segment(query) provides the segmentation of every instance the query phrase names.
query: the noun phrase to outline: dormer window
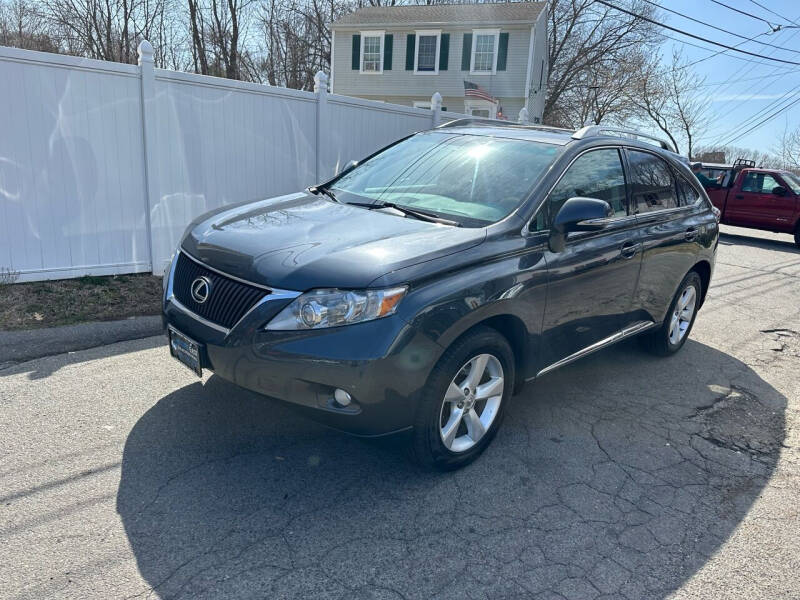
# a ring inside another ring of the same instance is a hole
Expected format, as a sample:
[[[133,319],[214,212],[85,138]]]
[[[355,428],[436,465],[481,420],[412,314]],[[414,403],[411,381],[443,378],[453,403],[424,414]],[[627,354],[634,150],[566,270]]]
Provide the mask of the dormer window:
[[[438,73],[440,48],[441,30],[425,30],[416,32],[416,42],[415,73],[429,73],[434,74]]]
[[[473,30],[473,38],[471,64],[470,72],[474,74],[494,74],[497,70],[498,47],[500,34],[499,30]]]
[[[365,31],[361,33],[361,73],[382,73],[384,42],[384,31]]]

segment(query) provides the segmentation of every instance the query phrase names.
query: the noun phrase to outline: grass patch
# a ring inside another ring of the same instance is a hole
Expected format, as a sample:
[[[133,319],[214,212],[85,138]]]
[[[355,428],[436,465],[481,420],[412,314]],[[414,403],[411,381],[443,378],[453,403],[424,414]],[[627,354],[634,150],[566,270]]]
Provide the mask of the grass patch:
[[[30,329],[72,324],[81,322],[123,319],[131,316],[156,315],[160,313],[162,290],[161,278],[146,274],[101,277],[89,276],[73,279],[0,285],[0,330]]]

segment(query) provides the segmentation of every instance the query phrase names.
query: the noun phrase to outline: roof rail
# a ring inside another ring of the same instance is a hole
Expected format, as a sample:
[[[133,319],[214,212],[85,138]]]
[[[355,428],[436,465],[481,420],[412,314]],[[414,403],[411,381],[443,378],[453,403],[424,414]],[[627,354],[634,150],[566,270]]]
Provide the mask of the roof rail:
[[[448,122],[437,126],[437,129],[464,126],[491,126],[527,129],[547,131],[552,131],[572,134],[574,130],[537,124],[523,124],[505,120],[495,119],[484,117],[465,117]]]
[[[671,143],[663,139],[631,129],[604,126],[600,125],[590,125],[577,130],[572,136],[573,139],[582,139],[587,137],[600,136],[605,136],[620,137],[634,139],[640,139],[650,143],[654,142],[663,149],[676,153],[676,150]]]

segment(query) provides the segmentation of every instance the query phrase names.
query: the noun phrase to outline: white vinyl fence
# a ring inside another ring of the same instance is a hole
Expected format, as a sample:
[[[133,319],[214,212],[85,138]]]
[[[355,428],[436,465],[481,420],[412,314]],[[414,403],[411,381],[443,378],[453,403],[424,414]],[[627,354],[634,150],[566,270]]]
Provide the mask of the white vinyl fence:
[[[0,47],[0,268],[19,272],[21,281],[74,277],[87,274],[161,273],[187,223],[202,213],[226,204],[269,197],[302,189],[332,176],[351,159],[359,159],[406,134],[436,126],[442,118],[464,116],[440,112],[441,98],[434,93],[432,111],[328,94],[326,74],[318,73],[314,93],[153,68],[151,44],[142,41],[136,66]]]

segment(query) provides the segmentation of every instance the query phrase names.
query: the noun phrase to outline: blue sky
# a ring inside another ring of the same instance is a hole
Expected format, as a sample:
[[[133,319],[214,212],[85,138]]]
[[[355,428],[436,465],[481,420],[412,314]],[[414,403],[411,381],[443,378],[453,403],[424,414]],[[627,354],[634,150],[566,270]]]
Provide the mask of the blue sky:
[[[752,125],[782,106],[800,98],[800,66],[768,61],[730,51],[710,57],[721,49],[670,31],[663,31],[668,35],[709,49],[702,49],[667,39],[663,49],[664,58],[668,60],[674,46],[682,47],[684,55],[690,62],[706,58],[694,66],[695,71],[706,77],[705,89],[711,102],[710,113],[713,121],[698,145],[729,141],[745,131],[733,131],[761,110],[767,109]],[[749,38],[771,30],[767,24],[728,9],[709,0],[655,0],[662,6]],[[800,62],[800,28],[789,28],[745,42],[737,48],[780,59]],[[719,0],[728,5],[760,17],[776,25],[790,26],[794,20],[800,27],[800,2],[795,0]],[[769,152],[787,125],[791,129],[800,125],[800,102],[762,126],[734,140],[730,144]],[[731,46],[741,43],[743,39],[688,20],[663,10],[665,24]],[[777,16],[758,6],[761,5],[782,16]],[[765,43],[783,47],[790,50],[778,49]]]

